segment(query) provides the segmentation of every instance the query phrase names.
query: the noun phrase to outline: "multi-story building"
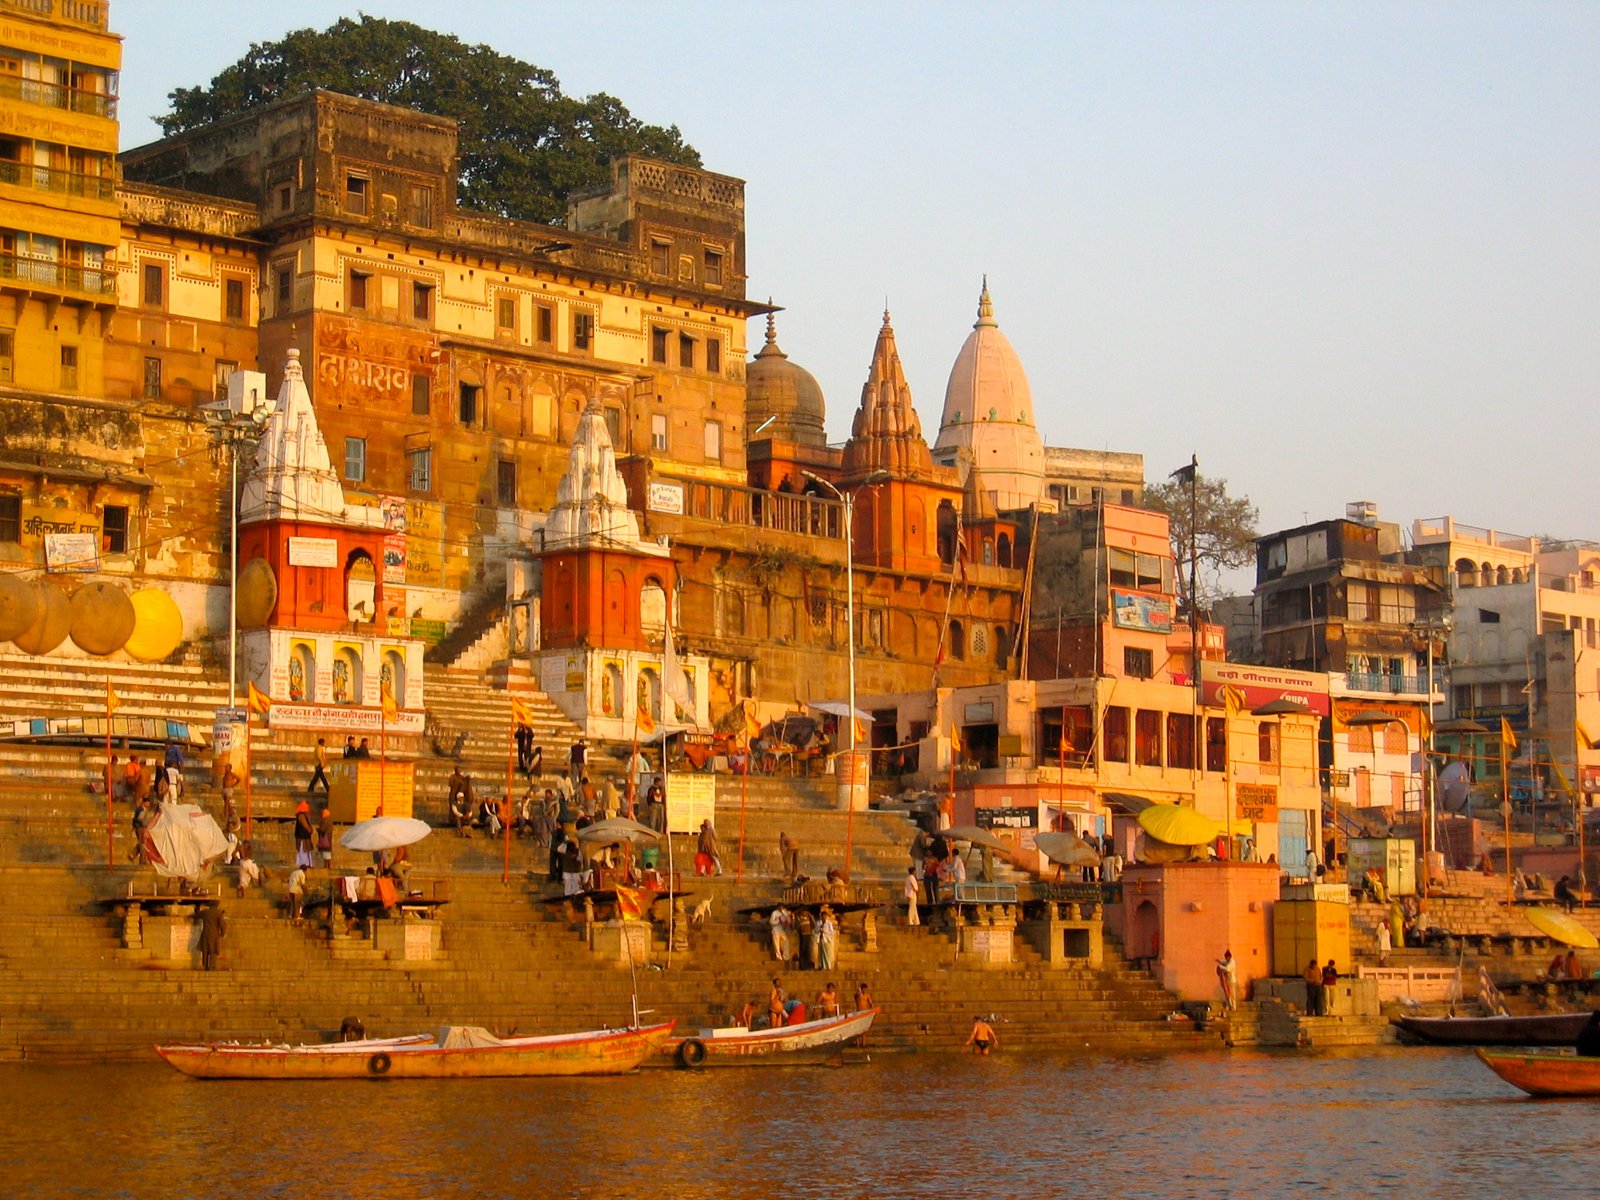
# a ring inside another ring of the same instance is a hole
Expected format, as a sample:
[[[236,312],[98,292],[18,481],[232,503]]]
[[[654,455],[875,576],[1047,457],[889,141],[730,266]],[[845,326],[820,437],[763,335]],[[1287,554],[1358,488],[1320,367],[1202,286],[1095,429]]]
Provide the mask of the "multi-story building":
[[[120,234],[115,164],[121,39],[109,32],[104,3],[42,4],[11,1],[0,5],[0,397],[0,446],[0,563],[43,572],[49,556],[59,570],[78,572],[127,567],[148,483],[129,450],[141,441],[136,413],[107,397],[105,351],[107,330],[118,302],[117,250]]]
[[[1332,796],[1362,808],[1420,809],[1423,799],[1423,778],[1418,766],[1436,690],[1427,668],[1442,647],[1444,590],[1441,570],[1417,562],[1403,551],[1398,525],[1377,520],[1375,505],[1351,504],[1346,517],[1264,535],[1257,542],[1256,610],[1259,616],[1259,653],[1262,665],[1328,673],[1332,716],[1322,735],[1323,759]]]
[[[1591,745],[1600,732],[1600,546],[1547,547],[1536,538],[1514,536],[1443,517],[1415,521],[1411,533],[1417,557],[1443,573],[1449,585],[1451,622],[1448,644],[1449,715],[1489,727],[1493,738],[1466,739],[1477,760],[1474,773],[1491,784],[1499,778],[1499,756],[1495,748],[1503,719],[1518,741],[1511,784],[1518,793],[1559,793],[1570,803],[1586,766],[1600,762]]]

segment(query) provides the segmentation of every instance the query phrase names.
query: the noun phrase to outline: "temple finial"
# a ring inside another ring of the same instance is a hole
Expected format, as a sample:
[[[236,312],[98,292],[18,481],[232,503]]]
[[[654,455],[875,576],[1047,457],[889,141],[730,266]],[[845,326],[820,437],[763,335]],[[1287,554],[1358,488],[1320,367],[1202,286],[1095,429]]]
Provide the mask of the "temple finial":
[[[993,307],[987,284],[987,277],[986,272],[983,277],[982,286],[978,308],[978,319],[973,328],[996,325],[993,313]]]

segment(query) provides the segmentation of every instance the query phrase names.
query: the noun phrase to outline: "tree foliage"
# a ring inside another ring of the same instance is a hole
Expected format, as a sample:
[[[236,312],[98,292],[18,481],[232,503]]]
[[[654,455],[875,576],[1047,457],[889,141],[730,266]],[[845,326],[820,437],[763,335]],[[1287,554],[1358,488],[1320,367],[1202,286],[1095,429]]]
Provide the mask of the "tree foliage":
[[[499,52],[409,23],[361,15],[358,19],[342,18],[325,30],[299,29],[274,42],[252,44],[247,55],[215,76],[207,87],[178,88],[169,94],[171,112],[156,119],[168,135],[212,123],[317,87],[451,118],[459,123],[459,197],[464,208],[546,223],[561,222],[570,193],[609,181],[608,160],[633,151],[691,166],[700,166],[699,153],[684,141],[677,127],[650,126],[636,119],[618,99],[602,92],[582,99],[564,95],[554,73]]]
[[[1194,493],[1195,556],[1198,566],[1196,589],[1202,610],[1220,593],[1222,572],[1244,568],[1254,563],[1259,512],[1246,496],[1230,496],[1225,479],[1197,475]],[[1187,593],[1190,552],[1191,493],[1188,482],[1174,479],[1145,485],[1143,508],[1165,514],[1169,518],[1171,543],[1181,579],[1180,591]]]

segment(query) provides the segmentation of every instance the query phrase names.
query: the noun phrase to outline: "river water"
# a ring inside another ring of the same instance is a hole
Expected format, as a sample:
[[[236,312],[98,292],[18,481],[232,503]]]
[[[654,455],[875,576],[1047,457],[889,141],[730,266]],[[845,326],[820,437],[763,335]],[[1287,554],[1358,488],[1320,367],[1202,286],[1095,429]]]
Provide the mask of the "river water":
[[[1600,1102],[1528,1100],[1490,1074],[1466,1051],[1414,1048],[1320,1053],[1245,1051],[1141,1057],[999,1053],[987,1059],[951,1055],[879,1056],[869,1064],[843,1068],[649,1073],[604,1080],[365,1081],[298,1084],[195,1082],[157,1063],[89,1068],[14,1067],[0,1070],[0,1190],[12,1197],[522,1197],[876,1197],[1366,1197],[1478,1197],[1600,1194],[1600,1157],[1591,1152]]]

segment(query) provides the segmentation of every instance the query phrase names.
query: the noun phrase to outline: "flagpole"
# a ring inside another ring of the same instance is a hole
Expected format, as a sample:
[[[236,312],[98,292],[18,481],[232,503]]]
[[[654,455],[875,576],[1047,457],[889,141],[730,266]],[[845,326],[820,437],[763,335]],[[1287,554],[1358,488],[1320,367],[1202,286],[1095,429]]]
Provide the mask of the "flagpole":
[[[511,728],[508,735],[508,751],[506,785],[506,810],[502,815],[510,815],[512,803],[517,724],[515,701],[513,701],[513,708]],[[509,880],[510,837],[510,821],[503,821],[503,860],[502,883],[506,884]]]
[[[117,783],[110,773],[110,715],[114,709],[114,695],[110,689],[110,674],[106,678],[106,867],[117,867],[117,851],[114,844],[117,839],[117,823],[110,799],[110,795],[117,787]]]
[[[380,796],[378,810],[378,815],[385,815],[386,809],[386,785],[387,769],[386,738],[387,714],[380,697]]]
[[[744,759],[744,768],[741,778],[741,798],[738,849],[735,880],[736,884],[742,882],[742,875],[746,830],[746,814],[748,795],[748,781],[753,755],[748,727],[744,731],[745,754]]]
[[[1508,759],[1507,736],[1510,727],[1503,716],[1499,754],[1500,771],[1505,835],[1504,840],[1504,848],[1507,904],[1514,903],[1514,892],[1511,861],[1511,807],[1509,798]]]
[[[251,790],[252,760],[250,738],[252,708],[247,705],[244,737],[245,793],[245,841],[250,842],[253,836]]]

